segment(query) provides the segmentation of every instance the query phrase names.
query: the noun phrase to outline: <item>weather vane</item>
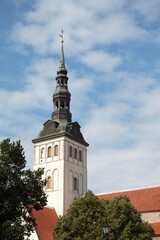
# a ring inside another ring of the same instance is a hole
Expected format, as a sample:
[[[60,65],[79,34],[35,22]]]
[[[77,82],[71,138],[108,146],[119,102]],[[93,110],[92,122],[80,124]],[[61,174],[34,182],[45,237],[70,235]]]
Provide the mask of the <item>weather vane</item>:
[[[64,32],[62,28],[61,33],[59,36],[60,36],[62,40],[61,39],[62,44],[64,42],[63,37],[63,32]]]

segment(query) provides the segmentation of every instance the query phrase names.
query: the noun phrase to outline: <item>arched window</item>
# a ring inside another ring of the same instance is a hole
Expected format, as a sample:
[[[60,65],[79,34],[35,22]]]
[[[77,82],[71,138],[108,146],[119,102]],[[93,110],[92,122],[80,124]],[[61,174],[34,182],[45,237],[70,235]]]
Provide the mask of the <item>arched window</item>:
[[[77,159],[77,149],[75,147],[74,152],[74,158]]]
[[[75,176],[74,178],[74,185],[73,183],[74,187],[74,191],[78,191],[78,180]]]
[[[51,188],[51,178],[52,177],[48,176],[47,183],[47,188]]]
[[[44,158],[45,156],[45,149],[43,147],[41,150],[41,158]]]
[[[69,157],[72,157],[72,146],[70,146],[69,149]]]
[[[58,145],[55,145],[54,150],[54,156],[58,156]]]
[[[82,151],[80,149],[79,154],[79,161],[82,161]]]
[[[51,157],[51,146],[49,146],[48,149],[48,157]]]

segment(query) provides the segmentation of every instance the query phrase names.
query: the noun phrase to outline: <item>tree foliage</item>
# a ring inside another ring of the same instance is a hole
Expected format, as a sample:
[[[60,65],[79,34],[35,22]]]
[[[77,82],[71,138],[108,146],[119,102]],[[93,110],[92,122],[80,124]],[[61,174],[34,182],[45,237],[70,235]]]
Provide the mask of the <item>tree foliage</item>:
[[[129,198],[125,196],[121,196],[113,198],[106,204],[105,202],[106,212],[106,216],[109,224],[111,228],[110,239],[127,240],[151,240],[154,235],[154,232],[151,226],[151,225],[146,222],[142,222],[140,212],[138,212],[130,202]]]
[[[73,204],[71,205],[66,215],[63,216],[58,219],[54,229],[55,230],[54,235],[54,240],[66,240],[77,239],[75,240],[81,239],[86,240],[105,239],[104,237],[103,239],[103,234],[102,225],[104,224],[105,214],[105,207],[100,201],[97,196],[96,196],[90,191],[88,191],[85,195],[84,197],[79,197],[78,199],[74,200]]]
[[[111,232],[109,238],[113,240],[151,240],[154,235],[154,232],[151,226],[147,223],[143,223],[141,219],[140,214],[131,204],[129,199],[125,196],[116,197],[111,200],[100,200],[89,190],[84,197],[80,197],[76,200],[72,204],[67,212],[67,214],[59,218],[55,226],[53,235],[55,240],[69,240],[73,239],[78,240],[82,239],[85,240],[91,239],[89,240],[102,240],[107,238],[103,235],[103,230],[102,228],[105,223],[106,218],[111,228]]]
[[[0,239],[7,240],[19,240],[24,239],[24,236],[28,237],[33,230],[35,226],[35,222],[31,215],[32,208],[39,210],[43,208],[46,204],[46,196],[43,190],[45,183],[41,178],[43,171],[39,169],[38,171],[24,170],[26,163],[25,157],[24,150],[19,141],[10,143],[10,139],[4,139],[0,144],[0,200]]]

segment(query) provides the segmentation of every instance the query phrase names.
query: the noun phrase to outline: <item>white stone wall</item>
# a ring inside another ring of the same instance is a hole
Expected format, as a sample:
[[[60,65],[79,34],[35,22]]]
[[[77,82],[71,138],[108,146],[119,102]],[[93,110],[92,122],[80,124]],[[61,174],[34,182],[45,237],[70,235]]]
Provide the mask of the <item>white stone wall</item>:
[[[153,223],[160,222],[160,211],[156,211],[154,212],[147,212],[141,213],[142,219],[142,220],[146,222]]]
[[[48,179],[48,177],[51,177],[51,189],[46,186],[45,190],[48,196],[48,206],[54,207],[58,215],[62,215],[65,214],[70,205],[75,198],[86,193],[87,189],[87,151],[85,146],[77,142],[66,137],[61,137],[59,138],[53,139],[41,142],[35,144],[35,149],[34,170],[37,170],[39,168],[44,168],[44,174],[43,178]],[[74,177],[78,178],[78,187],[77,191],[74,191]],[[73,156],[69,158],[69,147],[72,146],[73,152]],[[58,156],[54,156],[54,149],[57,144],[58,148]],[[52,157],[48,157],[48,147],[52,147],[51,156]],[[77,159],[74,158],[74,151],[75,147],[77,150]],[[79,151],[83,152],[82,153],[82,161],[79,160]]]

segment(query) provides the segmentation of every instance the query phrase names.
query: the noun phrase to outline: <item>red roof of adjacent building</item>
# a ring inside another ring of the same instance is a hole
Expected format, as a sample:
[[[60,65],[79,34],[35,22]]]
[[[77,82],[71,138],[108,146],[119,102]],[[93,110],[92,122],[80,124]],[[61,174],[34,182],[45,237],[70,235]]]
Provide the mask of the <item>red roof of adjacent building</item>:
[[[155,232],[155,235],[158,236],[160,235],[160,222],[156,222],[158,223],[151,223],[152,226]]]
[[[157,211],[158,209],[160,212],[160,186],[158,187],[154,187],[142,189],[133,190],[120,192],[103,194],[98,195],[98,198],[109,199],[109,200],[115,197],[122,195],[126,195],[130,200],[132,205],[134,205],[137,210],[141,212]]]
[[[39,235],[41,240],[53,240],[53,228],[55,225],[58,218],[57,214],[55,210],[50,208],[44,207],[43,210],[36,211],[34,208],[32,211],[32,215],[35,220],[37,225],[37,229],[38,235]]]

